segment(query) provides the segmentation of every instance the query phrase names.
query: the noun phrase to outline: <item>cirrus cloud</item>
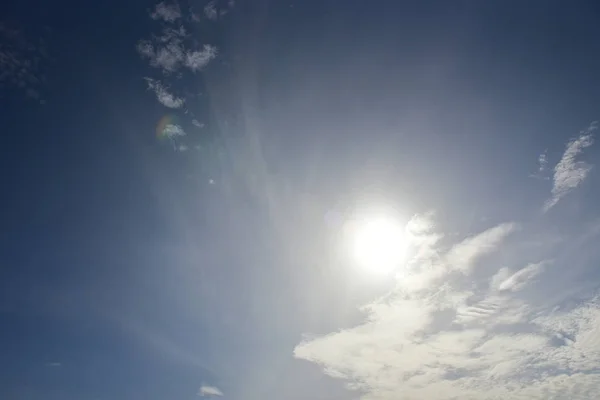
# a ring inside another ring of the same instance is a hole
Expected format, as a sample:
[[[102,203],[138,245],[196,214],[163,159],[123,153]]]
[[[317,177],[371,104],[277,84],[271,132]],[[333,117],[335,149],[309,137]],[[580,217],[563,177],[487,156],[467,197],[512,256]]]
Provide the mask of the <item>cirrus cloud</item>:
[[[581,131],[579,136],[568,143],[561,159],[554,168],[553,185],[550,198],[544,203],[543,210],[546,211],[553,207],[565,196],[580,185],[587,178],[592,166],[582,161],[578,161],[577,158],[584,150],[592,145],[594,141],[593,132],[598,129],[598,122],[594,120],[587,129]]]

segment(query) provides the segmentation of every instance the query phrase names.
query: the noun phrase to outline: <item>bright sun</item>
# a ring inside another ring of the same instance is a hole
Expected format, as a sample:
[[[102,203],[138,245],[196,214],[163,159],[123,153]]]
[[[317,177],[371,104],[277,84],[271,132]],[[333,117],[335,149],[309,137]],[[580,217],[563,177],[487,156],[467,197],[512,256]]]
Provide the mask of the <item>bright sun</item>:
[[[404,259],[408,243],[406,238],[404,226],[392,216],[383,214],[379,214],[366,217],[356,221],[353,227],[351,249],[358,264],[373,273],[382,274],[388,274],[395,271]]]

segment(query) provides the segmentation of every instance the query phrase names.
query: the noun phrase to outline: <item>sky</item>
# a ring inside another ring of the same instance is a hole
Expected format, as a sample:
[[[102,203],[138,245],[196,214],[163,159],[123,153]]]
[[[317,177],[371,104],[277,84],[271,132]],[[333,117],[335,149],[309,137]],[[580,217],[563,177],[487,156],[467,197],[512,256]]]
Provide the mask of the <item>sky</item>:
[[[2,127],[0,221],[0,397],[14,400],[311,399],[333,400],[594,399],[600,388],[600,190],[598,132],[600,116],[600,6],[593,1],[413,1],[269,0],[49,2],[35,1],[0,5],[0,122]],[[359,262],[353,239],[373,215],[381,215],[401,227],[370,244],[379,250],[366,262]],[[386,270],[380,257],[388,241],[399,254]]]

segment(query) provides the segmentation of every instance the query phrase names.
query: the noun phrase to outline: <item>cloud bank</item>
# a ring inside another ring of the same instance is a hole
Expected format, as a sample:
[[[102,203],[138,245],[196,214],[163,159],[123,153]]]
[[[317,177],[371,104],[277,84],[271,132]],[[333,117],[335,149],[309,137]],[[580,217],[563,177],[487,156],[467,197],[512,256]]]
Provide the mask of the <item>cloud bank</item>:
[[[328,334],[311,334],[294,348],[294,357],[319,365],[326,375],[342,380],[365,400],[543,399],[584,400],[595,398],[600,390],[600,291],[589,291],[590,285],[573,272],[576,268],[592,270],[589,259],[566,252],[576,243],[592,251],[598,238],[598,229],[573,234],[556,241],[541,244],[527,239],[544,233],[531,223],[501,223],[453,243],[436,228],[435,215],[430,213],[415,217],[407,224],[411,242],[411,258],[406,262],[392,291],[361,308],[365,315],[363,323]],[[592,143],[591,133],[597,125],[593,124],[570,143],[555,170],[550,207],[579,185],[591,167],[576,160],[577,156]],[[556,254],[565,256],[561,259],[553,259]]]

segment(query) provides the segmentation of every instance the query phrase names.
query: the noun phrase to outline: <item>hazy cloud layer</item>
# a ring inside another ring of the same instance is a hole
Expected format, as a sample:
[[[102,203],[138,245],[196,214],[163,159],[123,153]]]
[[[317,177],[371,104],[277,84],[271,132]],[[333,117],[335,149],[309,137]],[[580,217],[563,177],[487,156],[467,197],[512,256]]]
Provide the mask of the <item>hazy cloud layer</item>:
[[[211,20],[216,20],[218,17],[218,13],[216,7],[216,5],[214,1],[210,1],[204,8],[204,13],[205,17]]]
[[[581,184],[588,175],[592,166],[582,161],[578,161],[577,158],[586,148],[591,146],[594,140],[593,133],[598,127],[598,121],[591,124],[588,128],[580,132],[579,136],[568,143],[565,151],[561,159],[554,169],[552,195],[545,203],[543,209],[547,211],[554,206],[566,195]]]

